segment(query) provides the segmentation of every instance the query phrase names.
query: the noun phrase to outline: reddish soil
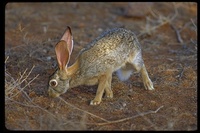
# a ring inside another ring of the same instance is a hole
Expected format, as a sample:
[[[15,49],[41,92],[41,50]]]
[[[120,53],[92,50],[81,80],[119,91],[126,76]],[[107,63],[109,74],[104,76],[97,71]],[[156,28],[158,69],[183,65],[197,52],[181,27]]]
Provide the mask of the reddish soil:
[[[5,10],[5,96],[5,128],[11,130],[197,130],[197,26],[197,3],[153,3],[150,2],[146,3],[7,3]],[[110,28],[122,27],[131,30],[137,34],[142,47],[144,61],[150,77],[154,84],[155,90],[151,91],[145,91],[140,74],[134,73],[128,81],[120,82],[115,73],[113,73],[112,87],[114,94],[114,99],[109,99],[103,98],[102,104],[95,106],[88,105],[90,101],[94,98],[97,86],[80,86],[72,89],[58,98],[53,99],[48,97],[47,92],[48,77],[55,71],[57,64],[54,47],[65,30],[66,26],[70,26],[72,30],[74,41],[74,50],[71,57],[70,64],[74,62],[79,51],[88,43],[94,39],[102,32]],[[35,66],[31,72],[30,71],[33,66]]]

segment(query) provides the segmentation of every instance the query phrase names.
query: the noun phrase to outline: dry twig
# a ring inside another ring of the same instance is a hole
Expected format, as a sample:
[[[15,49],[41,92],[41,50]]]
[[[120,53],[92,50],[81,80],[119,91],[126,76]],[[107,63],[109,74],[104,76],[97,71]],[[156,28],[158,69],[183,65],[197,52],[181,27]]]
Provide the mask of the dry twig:
[[[33,69],[35,66],[33,66],[28,74],[24,77],[25,73],[26,75],[27,68],[21,76],[20,74],[20,78],[16,80],[16,84],[15,82],[16,86],[15,84],[13,88],[12,86],[12,89],[6,89],[6,95],[11,94],[12,94],[12,92],[16,87],[17,86],[21,85],[26,79],[27,81],[27,79],[31,73]],[[39,75],[38,73],[35,77],[24,86],[21,88],[20,89],[17,93],[14,94],[9,97],[11,99],[16,96],[22,91],[36,79]]]
[[[192,18],[191,21],[195,28],[196,33],[197,31],[197,27]]]
[[[165,106],[160,106],[159,108],[154,111],[150,111],[138,114],[134,116],[130,117],[117,120],[113,121],[106,122],[102,123],[93,123],[96,125],[102,126],[103,125],[112,124],[122,122],[135,118],[149,114],[150,114],[154,113],[153,114],[157,113],[160,109],[164,107]]]
[[[183,42],[182,38],[180,34],[180,30],[178,30],[172,23],[171,26],[175,31],[177,36],[177,39],[179,43],[183,44]]]
[[[146,30],[148,31],[141,32],[141,33],[137,35],[138,38],[146,34],[149,34],[149,32],[153,31],[162,26],[168,23],[170,23],[175,19],[178,14],[178,12],[177,7],[176,9],[174,2],[173,4],[175,12],[173,16],[171,17],[163,17],[159,15],[158,21],[161,21],[159,25],[155,26],[150,29]],[[152,15],[157,18],[157,16],[154,12],[156,11],[152,12]]]
[[[134,116],[130,117],[117,120],[111,121],[109,121],[96,115],[89,112],[85,110],[79,108],[65,101],[63,98],[59,97],[60,99],[61,100],[66,104],[72,107],[85,113],[100,119],[106,122],[100,123],[85,123],[88,124],[101,126],[104,125],[117,123],[129,120],[135,118],[140,117],[138,116],[143,116],[148,114],[157,113],[160,109],[164,107],[165,106],[160,106],[159,108],[154,111],[150,111],[138,114]]]
[[[78,110],[90,115],[100,119],[106,122],[111,122],[103,118],[89,112],[85,110],[79,108],[65,101],[63,98],[60,97],[58,98],[62,101],[66,104]]]
[[[24,83],[30,75],[31,74],[33,69],[36,66],[33,66],[29,72],[28,73],[27,75],[27,68],[21,75],[20,73],[20,77],[16,80],[5,70],[6,77],[8,77],[12,80],[11,81],[7,81],[5,77],[5,100],[7,100],[5,104],[8,104],[7,101],[11,101],[22,106],[38,108],[44,111],[45,112],[46,112],[55,118],[57,117],[45,109],[34,103],[33,102],[32,100],[24,90],[27,86],[31,84],[39,75],[38,73],[33,79],[32,79],[22,87],[21,86],[22,83]],[[19,93],[23,93],[31,104],[25,104],[17,101],[13,99],[13,98],[19,94]],[[9,57],[7,57],[5,63],[6,63]],[[16,89],[20,89],[16,92],[15,91]]]
[[[152,127],[156,130],[160,129],[153,123],[152,124],[152,120],[151,122],[146,116],[143,116],[143,117],[147,122],[151,124],[151,128]],[[141,113],[137,108],[136,110],[138,114]]]
[[[9,56],[7,56],[5,62],[4,62],[6,65],[8,58],[9,60]]]
[[[175,77],[178,78],[179,82],[180,81],[183,75],[184,69],[184,67],[182,67],[180,74],[179,74]]]

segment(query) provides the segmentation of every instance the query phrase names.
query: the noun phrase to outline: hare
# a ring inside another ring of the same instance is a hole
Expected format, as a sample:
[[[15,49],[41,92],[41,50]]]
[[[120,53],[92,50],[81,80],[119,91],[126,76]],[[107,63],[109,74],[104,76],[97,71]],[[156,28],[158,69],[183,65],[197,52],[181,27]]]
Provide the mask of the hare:
[[[98,37],[90,43],[83,49],[79,53],[78,57],[73,65],[69,66],[68,65],[73,48],[73,40],[72,33],[70,27],[67,27],[60,41],[56,44],[55,49],[58,65],[59,67],[50,78],[49,83],[48,93],[50,97],[57,97],[64,93],[69,89],[77,86],[84,85],[94,85],[98,84],[95,99],[91,100],[90,105],[98,105],[102,100],[102,96],[105,89],[105,96],[109,98],[113,98],[113,92],[111,88],[112,73],[116,71],[119,79],[123,81],[128,79],[132,73],[134,67],[138,73],[139,71],[142,77],[144,86],[146,90],[154,90],[153,84],[149,77],[143,61],[141,52],[141,48],[136,36],[132,31],[121,28],[115,28],[111,30],[107,31],[103,33]]]

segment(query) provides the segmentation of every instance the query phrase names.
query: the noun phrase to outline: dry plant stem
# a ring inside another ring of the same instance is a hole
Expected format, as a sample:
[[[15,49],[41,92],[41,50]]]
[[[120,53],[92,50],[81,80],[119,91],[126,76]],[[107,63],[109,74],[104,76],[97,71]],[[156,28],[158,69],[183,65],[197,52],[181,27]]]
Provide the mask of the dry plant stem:
[[[196,33],[197,31],[197,27],[192,18],[191,20],[195,28]]]
[[[39,76],[39,74],[35,76],[32,80],[27,83],[29,84],[27,84],[22,88],[21,88],[19,92],[15,93],[15,95],[13,95],[9,98],[12,98],[16,96],[17,95],[29,85]],[[27,77],[26,76],[26,78],[27,78]]]
[[[190,20],[192,20],[188,22],[183,25],[181,29],[179,29],[179,33],[180,32],[184,29],[189,27],[187,26],[190,26],[191,22],[194,26],[196,28],[196,24],[195,26],[194,22],[191,21],[193,21],[192,17]],[[195,28],[195,31],[197,30]]]
[[[106,122],[111,122],[103,118],[93,114],[85,110],[83,110],[65,101],[63,98],[59,97],[58,98],[66,104],[78,110],[90,115],[100,119]]]
[[[155,30],[160,27],[168,23],[168,21],[164,21],[164,22],[157,26],[155,26],[149,30],[145,32],[143,32],[137,35],[138,38],[150,32]]]
[[[9,58],[9,56],[7,56],[5,62],[3,63],[7,64],[6,63]]]
[[[20,105],[28,107],[36,107],[44,111],[45,112],[46,112],[55,118],[57,117],[43,108],[39,106],[32,102],[32,100],[27,94],[24,90],[27,86],[31,84],[39,75],[39,74],[37,75],[22,88],[20,88],[20,90],[16,93],[12,95],[13,92],[15,88],[16,90],[16,86],[19,86],[28,78],[32,71],[35,66],[33,66],[28,74],[24,77],[25,73],[26,75],[27,69],[24,71],[22,75],[20,73],[20,78],[13,82],[15,83],[11,86],[10,85],[11,89],[7,88],[5,88],[5,100],[9,100]],[[33,105],[29,105],[21,103],[13,99],[13,97],[17,96],[20,92],[24,94],[28,99],[28,101]],[[5,63],[6,63],[9,57],[10,56],[8,56],[5,61]],[[11,96],[9,96],[7,95],[11,94]],[[7,71],[4,72],[7,73]],[[12,78],[11,76],[10,78]],[[8,75],[9,77],[9,74]]]
[[[175,30],[177,37],[178,42],[182,44],[183,44],[183,42],[182,38],[180,34],[180,30],[176,30],[178,29],[172,24],[171,23],[171,27]]]
[[[20,72],[20,78],[15,81],[19,82],[19,84],[22,84],[25,81],[32,71],[35,66],[33,66],[28,74],[26,77],[23,76],[25,75],[28,69],[26,68],[25,71],[23,72],[22,76]],[[23,78],[24,78],[24,79]],[[23,80],[22,80],[23,79]]]
[[[194,31],[195,30],[197,36],[197,27],[192,18],[191,21],[193,24],[194,28],[195,27]],[[190,41],[194,44],[195,44],[195,49],[197,49],[197,39],[195,42],[191,37]]]
[[[164,107],[165,106],[160,106],[157,110],[153,111],[150,111],[138,114],[134,116],[130,117],[117,120],[113,121],[111,121],[103,123],[94,123],[95,125],[99,125],[99,126],[111,124],[122,122],[135,118],[139,117],[140,116],[144,116],[145,115],[154,113],[154,114],[158,112],[160,109]]]
[[[26,68],[22,75],[20,73],[20,78],[15,81],[14,80],[15,84],[11,86],[11,89],[8,89],[8,88],[4,91],[7,91],[5,93],[7,97],[8,94],[12,94],[13,90],[18,86],[22,84],[29,76],[35,66],[33,66],[30,71],[27,75],[27,76],[24,77],[24,76],[26,73],[27,69]],[[39,76],[38,74],[37,76],[32,79],[27,85],[22,88],[20,88],[20,91],[16,93],[15,94],[10,96],[10,98],[14,97],[19,94],[22,90],[28,86],[33,80]]]
[[[191,38],[190,40],[193,44],[197,45],[197,43]]]
[[[85,124],[96,125],[100,126],[104,125],[117,123],[126,121],[131,119],[136,118],[140,116],[143,116],[149,114],[153,114],[154,112],[154,114],[158,112],[160,109],[164,107],[163,105],[159,107],[159,108],[154,111],[150,111],[138,114],[134,116],[130,117],[117,120],[113,121],[109,121],[100,117],[89,112],[81,109],[75,106],[70,104],[71,103],[66,102],[65,100],[60,97],[59,96],[60,100],[61,100],[66,104],[76,109],[84,112],[85,113],[100,119],[104,121],[105,121],[107,122],[99,123],[87,123]]]
[[[24,93],[22,94],[26,94],[25,95],[28,99],[30,102],[31,103],[36,107],[40,109],[49,114],[55,118],[57,118],[57,117],[45,109],[34,103],[33,103],[32,99],[28,96],[26,92],[22,91]]]
[[[152,127],[156,130],[159,130],[159,128],[153,123],[145,116],[142,117],[147,121],[147,122],[151,124],[150,128],[151,127]],[[137,108],[136,110],[138,114],[141,113]]]
[[[168,23],[170,23],[175,19],[178,14],[177,7],[176,9],[174,2],[173,4],[175,12],[175,13],[171,18],[167,19],[167,18],[163,21],[162,22],[162,23],[156,26],[155,26],[146,32],[143,32],[137,35],[138,38],[142,36],[143,36],[143,35],[155,30],[160,27]],[[151,15],[156,16],[154,13]]]
[[[24,104],[15,100],[11,99],[8,97],[7,96],[7,100],[9,100],[17,104],[28,107],[33,107],[34,108],[38,106],[32,105]],[[6,104],[10,104],[6,102],[5,104],[8,105]]]
[[[184,69],[184,67],[183,67],[180,73],[181,74],[179,74],[175,77],[178,77],[178,79],[180,82],[183,75]]]
[[[28,101],[31,103],[29,106],[28,104],[23,104],[23,103],[21,103],[8,97],[7,97],[7,99],[22,106],[26,106],[26,107],[38,108],[51,115],[51,116],[53,116],[54,118],[58,118],[54,115],[45,109],[34,103],[33,103],[32,99],[27,95],[27,93],[23,91],[22,91],[24,95],[28,98]],[[32,105],[31,104],[32,104]]]
[[[179,78],[179,82],[181,79],[184,71],[184,67],[181,72]]]

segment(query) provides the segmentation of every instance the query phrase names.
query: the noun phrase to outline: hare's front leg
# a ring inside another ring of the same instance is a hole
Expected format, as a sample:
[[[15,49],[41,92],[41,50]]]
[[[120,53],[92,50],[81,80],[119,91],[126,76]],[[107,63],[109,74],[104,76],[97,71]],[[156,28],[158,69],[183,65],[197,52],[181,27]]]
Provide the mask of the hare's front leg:
[[[113,98],[113,92],[111,88],[112,74],[111,72],[108,77],[108,79],[106,83],[107,83],[107,85],[105,89],[105,96],[108,98]]]
[[[96,105],[100,104],[101,100],[102,100],[102,96],[104,92],[105,88],[109,87],[108,86],[108,82],[107,84],[108,78],[108,76],[107,75],[103,75],[99,77],[99,81],[97,82],[99,82],[96,94],[95,98],[90,102],[90,105]]]

